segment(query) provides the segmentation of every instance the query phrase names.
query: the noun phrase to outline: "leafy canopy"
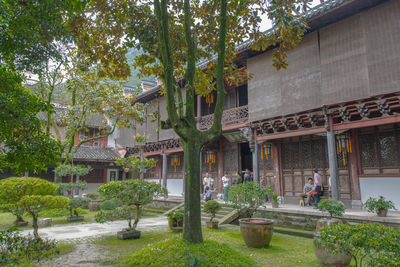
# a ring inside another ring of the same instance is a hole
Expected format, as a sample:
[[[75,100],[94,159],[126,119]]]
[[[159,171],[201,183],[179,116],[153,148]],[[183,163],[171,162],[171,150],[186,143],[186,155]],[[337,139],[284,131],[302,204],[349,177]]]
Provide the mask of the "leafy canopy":
[[[334,199],[322,199],[318,204],[318,206],[317,206],[320,211],[325,211],[329,212],[329,213],[332,218],[333,216],[338,217],[343,217],[346,207],[342,202]]]

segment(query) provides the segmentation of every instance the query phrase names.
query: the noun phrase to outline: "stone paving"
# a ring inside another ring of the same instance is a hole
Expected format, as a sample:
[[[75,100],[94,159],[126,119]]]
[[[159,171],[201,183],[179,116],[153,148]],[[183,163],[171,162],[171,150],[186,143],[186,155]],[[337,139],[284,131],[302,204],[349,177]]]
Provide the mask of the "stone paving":
[[[50,227],[43,228],[39,228],[39,235],[44,238],[54,239],[58,241],[69,241],[74,240],[74,244],[80,239],[86,240],[86,239],[91,237],[95,237],[106,234],[112,234],[122,230],[122,229],[127,228],[128,224],[127,221],[115,221],[113,222],[108,222],[103,224],[97,223],[75,224],[61,225],[57,225]],[[156,217],[146,218],[142,218],[139,222],[137,230],[148,230],[166,227],[168,226],[167,216],[158,216]],[[20,233],[24,235],[32,234],[32,230],[25,230]]]

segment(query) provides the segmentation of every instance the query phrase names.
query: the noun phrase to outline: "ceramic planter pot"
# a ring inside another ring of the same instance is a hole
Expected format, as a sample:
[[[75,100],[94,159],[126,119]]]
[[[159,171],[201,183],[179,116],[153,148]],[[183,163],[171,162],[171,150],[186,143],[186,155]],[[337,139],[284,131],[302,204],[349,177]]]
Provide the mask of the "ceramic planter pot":
[[[342,220],[335,218],[324,218],[317,221],[316,231],[314,234],[314,252],[317,258],[321,264],[331,266],[348,266],[351,260],[351,256],[343,253],[333,253],[327,248],[318,244],[319,242],[320,235],[319,231],[321,227],[337,224],[342,224]]]
[[[67,219],[69,222],[76,221],[82,221],[84,220],[84,216],[68,216]]]
[[[121,231],[117,232],[117,238],[122,239],[120,240],[133,239],[139,239],[141,234],[141,232],[139,231]]]
[[[380,209],[377,211],[377,215],[380,217],[386,217],[387,215],[387,210],[385,209]]]
[[[272,202],[272,207],[274,208],[278,208],[279,207],[279,203],[277,202]]]
[[[245,218],[239,220],[240,224],[240,228],[242,236],[247,246],[250,247],[259,248],[269,246],[272,237],[273,231],[273,220],[262,218]]]
[[[214,229],[218,229],[218,223],[220,222],[216,221],[208,221],[206,222],[207,228]]]

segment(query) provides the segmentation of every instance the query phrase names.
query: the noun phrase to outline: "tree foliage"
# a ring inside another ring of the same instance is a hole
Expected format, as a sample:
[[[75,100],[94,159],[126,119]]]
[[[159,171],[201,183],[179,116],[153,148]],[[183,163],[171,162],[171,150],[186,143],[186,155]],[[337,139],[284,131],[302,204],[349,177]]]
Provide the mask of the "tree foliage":
[[[98,187],[98,191],[105,200],[117,199],[122,202],[122,207],[109,211],[100,211],[96,216],[96,221],[99,222],[111,221],[123,218],[127,220],[129,225],[128,230],[135,231],[137,225],[140,219],[141,215],[142,206],[151,203],[154,198],[165,195],[165,190],[158,184],[140,180],[132,180],[116,181]],[[134,218],[134,224],[131,223]]]
[[[40,211],[57,208],[66,208],[69,204],[69,199],[61,196],[56,196],[57,190],[58,188],[56,184],[39,178],[25,177],[22,178],[18,177],[12,177],[0,181],[0,203],[8,205],[11,207],[20,207],[31,215],[33,219],[34,236],[39,239],[38,229],[38,225],[37,223]]]
[[[322,245],[328,248],[335,253],[345,253],[352,256],[354,258],[356,267],[360,266],[399,266],[400,260],[400,230],[379,224],[369,224],[360,224],[355,226],[340,224],[323,227],[320,232],[320,239],[316,239],[315,241],[318,245]]]
[[[342,202],[334,199],[322,199],[318,204],[318,206],[317,206],[320,211],[325,211],[329,212],[329,213],[332,218],[333,216],[338,217],[343,217],[346,207]]]

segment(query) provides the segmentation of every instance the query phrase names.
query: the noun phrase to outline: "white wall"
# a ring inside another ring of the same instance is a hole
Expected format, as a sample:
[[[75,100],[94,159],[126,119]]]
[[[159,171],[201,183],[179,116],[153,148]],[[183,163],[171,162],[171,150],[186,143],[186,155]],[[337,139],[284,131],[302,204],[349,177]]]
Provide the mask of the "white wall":
[[[396,208],[400,210],[400,177],[375,178],[371,177],[371,178],[359,178],[361,195],[361,200],[363,203],[370,197],[374,197],[376,198],[382,195],[387,199],[385,200],[390,200],[394,203]]]

